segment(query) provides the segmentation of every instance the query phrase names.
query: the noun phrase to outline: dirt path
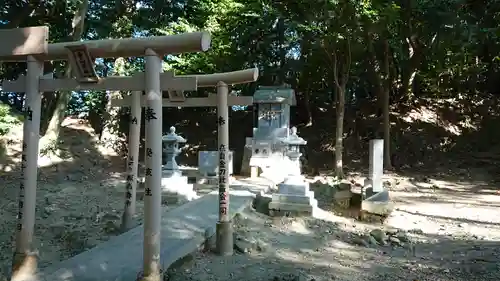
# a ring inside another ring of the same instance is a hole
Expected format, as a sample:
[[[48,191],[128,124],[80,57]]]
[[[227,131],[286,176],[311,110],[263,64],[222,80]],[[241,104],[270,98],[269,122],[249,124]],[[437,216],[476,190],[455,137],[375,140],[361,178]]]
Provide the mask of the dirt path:
[[[343,280],[355,281],[418,280],[448,281],[453,280],[500,280],[500,212],[498,208],[500,197],[485,185],[480,188],[478,184],[428,181],[417,185],[409,179],[397,179],[398,184],[393,184],[393,195],[397,208],[383,226],[360,223],[351,219],[335,216],[328,212],[320,212],[317,218],[273,219],[248,209],[236,220],[237,244],[244,252],[230,257],[219,257],[206,253],[200,253],[194,256],[193,260],[171,274],[169,280]]]

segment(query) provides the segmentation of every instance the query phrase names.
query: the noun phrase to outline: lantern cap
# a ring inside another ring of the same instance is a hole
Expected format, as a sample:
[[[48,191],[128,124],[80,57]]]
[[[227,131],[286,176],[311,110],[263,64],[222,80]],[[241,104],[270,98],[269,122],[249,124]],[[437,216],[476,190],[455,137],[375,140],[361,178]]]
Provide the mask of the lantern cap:
[[[297,129],[296,127],[292,127],[290,130],[290,135],[287,137],[282,139],[282,142],[288,145],[295,145],[300,146],[298,145],[303,145],[307,144],[307,141],[297,135]]]
[[[185,143],[187,140],[184,138],[180,136],[175,133],[176,130],[174,126],[172,126],[171,128],[170,126],[169,133],[166,135],[162,136],[162,142],[183,143]]]

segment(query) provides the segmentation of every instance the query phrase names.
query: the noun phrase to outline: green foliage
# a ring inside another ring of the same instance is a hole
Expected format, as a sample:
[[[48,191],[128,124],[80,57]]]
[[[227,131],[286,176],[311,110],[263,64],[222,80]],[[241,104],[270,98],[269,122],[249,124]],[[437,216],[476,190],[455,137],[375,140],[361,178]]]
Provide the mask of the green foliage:
[[[22,122],[23,118],[20,116],[16,116],[12,111],[9,105],[3,104],[5,103],[0,102],[0,136],[3,135],[7,134],[9,132],[11,128],[18,125]]]
[[[164,70],[175,70],[177,74],[209,73],[231,71],[256,66],[261,70],[258,84],[267,85],[278,83],[276,77],[282,77],[283,82],[291,84],[297,94],[299,112],[309,107],[311,115],[322,116],[325,109],[332,109],[336,91],[334,71],[349,65],[346,90],[347,112],[356,110],[377,98],[376,75],[390,80],[391,103],[398,105],[417,96],[439,98],[460,95],[500,94],[496,82],[500,77],[500,39],[500,0],[480,2],[456,0],[320,0],[316,1],[294,0],[281,1],[241,0],[101,1],[90,0],[83,39],[116,38],[173,34],[207,29],[212,35],[211,49],[204,53],[174,54],[165,57]],[[0,19],[5,28],[32,25],[49,25],[51,42],[59,42],[67,39],[71,32],[71,21],[79,1],[43,1],[38,5],[29,5],[27,1],[8,1],[0,9]],[[110,93],[88,91],[73,94],[66,114],[77,114],[101,123],[107,118],[106,106]],[[143,69],[143,58],[126,58],[115,66],[115,59],[100,59],[95,62],[99,76],[130,75]],[[0,66],[0,79],[12,79],[25,72],[25,64],[9,64]],[[22,109],[22,94],[8,96],[1,95],[2,100],[18,110]],[[63,77],[64,63],[53,62],[55,77]],[[235,86],[244,95],[251,95],[255,85]],[[334,52],[344,63],[335,70],[332,60]],[[376,106],[371,106],[367,115],[377,115]],[[44,110],[53,110],[53,104],[46,102]],[[348,49],[352,54],[348,65],[345,60]],[[384,71],[385,58],[389,63],[389,74]],[[188,95],[207,95],[202,90]],[[386,55],[385,42],[389,45]]]

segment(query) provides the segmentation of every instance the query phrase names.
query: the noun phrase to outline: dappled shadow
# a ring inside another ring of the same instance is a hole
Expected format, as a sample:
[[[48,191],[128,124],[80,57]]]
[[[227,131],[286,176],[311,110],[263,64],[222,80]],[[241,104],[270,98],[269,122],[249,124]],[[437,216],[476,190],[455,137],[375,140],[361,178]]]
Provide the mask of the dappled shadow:
[[[497,97],[491,96],[475,96],[473,101],[466,95],[467,100],[451,99],[437,99],[417,98],[409,104],[399,103],[391,107],[391,135],[392,145],[391,158],[393,166],[398,171],[404,172],[416,170],[427,173],[433,173],[437,170],[471,169],[475,167],[497,178],[500,170],[494,164],[500,153],[498,149],[500,142],[499,131],[495,129],[499,121],[498,115],[500,103]],[[368,147],[370,139],[383,137],[382,130],[382,121],[374,101],[368,100],[346,108],[344,129],[345,135],[344,142],[344,165],[347,171],[368,169]],[[306,157],[311,170],[333,170],[334,166],[333,162],[335,133],[335,114],[334,110],[329,109],[324,112],[320,111],[314,112],[314,121],[312,126],[299,128],[299,134],[308,141]]]
[[[105,214],[107,219],[119,219],[124,203],[124,194],[125,186],[116,184],[122,176],[125,168],[124,160],[103,150],[99,144],[98,140],[86,124],[78,120],[69,118],[63,124],[59,140],[54,151],[46,151],[44,155],[40,155],[39,161],[36,208],[35,235],[37,246],[40,251],[40,266],[45,266],[49,263],[61,259],[65,259],[94,245],[112,234],[106,220],[97,220],[96,218]],[[22,130],[19,135],[11,135],[3,140],[11,143],[7,147],[9,154],[7,159],[10,165],[6,166],[4,161],[0,175],[0,180],[2,184],[0,191],[0,228],[3,237],[0,241],[0,272],[7,273],[10,269],[11,249],[12,234],[17,223],[19,188],[22,178],[20,163],[22,151]],[[94,232],[100,233],[97,238]]]
[[[139,226],[131,230],[74,257],[46,268],[42,272],[44,280],[118,280],[133,280],[142,269],[142,264],[143,232],[143,227]],[[161,262],[165,268],[178,259],[188,254],[199,247],[203,243],[207,231],[211,237],[215,232],[215,224],[218,219],[218,194],[209,194],[197,200],[190,202],[172,210],[163,210],[161,229]],[[248,192],[231,191],[231,213],[235,213],[243,206],[248,205],[252,197]]]
[[[453,221],[463,223],[471,223],[476,224],[489,225],[500,226],[500,223],[484,221],[474,220],[463,218],[454,218],[447,216],[432,215],[418,212],[413,212],[405,210],[399,209],[400,212],[402,212],[418,216],[422,216],[431,218],[436,219],[441,219]],[[497,207],[499,206],[494,206]]]
[[[360,242],[364,234],[359,229],[346,227],[345,221],[313,219],[271,218],[254,212],[244,211],[241,218],[235,219],[238,240],[236,244],[248,245],[254,243],[245,254],[237,254],[231,257],[222,257],[204,254],[197,254],[194,260],[177,269],[170,269],[169,280],[177,281],[186,280],[277,280],[355,280],[359,281],[406,280],[495,280],[499,277],[498,269],[499,265],[500,241],[488,241],[476,239],[456,239],[446,236],[423,233],[407,235],[411,242],[404,245],[367,245]]]

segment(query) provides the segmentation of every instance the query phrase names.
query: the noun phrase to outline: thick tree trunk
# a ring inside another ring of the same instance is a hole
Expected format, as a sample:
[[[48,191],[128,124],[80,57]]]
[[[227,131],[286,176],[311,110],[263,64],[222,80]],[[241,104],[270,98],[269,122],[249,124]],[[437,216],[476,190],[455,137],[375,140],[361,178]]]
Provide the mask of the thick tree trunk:
[[[64,120],[68,104],[71,98],[71,92],[59,92],[54,112],[50,120],[45,134],[41,141],[41,149],[46,149],[49,147],[53,146],[59,137],[61,124]],[[83,0],[80,4],[73,18],[72,25],[72,32],[70,37],[70,41],[78,41],[81,39],[84,29],[84,23],[86,14],[87,14],[89,2],[88,0]],[[71,70],[68,63],[65,73],[67,77],[71,77]]]

